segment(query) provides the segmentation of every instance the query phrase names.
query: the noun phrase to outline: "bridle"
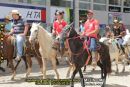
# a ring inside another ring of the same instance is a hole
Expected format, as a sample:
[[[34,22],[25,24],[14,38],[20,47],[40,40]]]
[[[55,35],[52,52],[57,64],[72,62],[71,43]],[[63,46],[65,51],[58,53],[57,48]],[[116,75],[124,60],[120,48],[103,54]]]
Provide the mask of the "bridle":
[[[31,44],[32,46],[32,50],[34,50],[35,54],[36,52],[37,57],[41,57],[41,55],[39,55],[39,54],[36,50],[35,43],[38,42],[38,35],[39,27],[38,30],[36,32],[36,36]]]

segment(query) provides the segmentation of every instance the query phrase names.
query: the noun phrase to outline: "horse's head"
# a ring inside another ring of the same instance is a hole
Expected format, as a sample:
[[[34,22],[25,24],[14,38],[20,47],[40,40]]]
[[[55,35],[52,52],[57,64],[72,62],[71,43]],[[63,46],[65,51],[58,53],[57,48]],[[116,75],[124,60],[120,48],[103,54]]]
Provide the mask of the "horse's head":
[[[33,23],[32,22],[32,26],[30,30],[31,33],[30,34],[29,41],[31,42],[35,40],[36,40],[38,33],[38,28],[39,30],[38,26],[41,24]]]
[[[71,38],[75,37],[79,36],[78,35],[73,26],[73,24],[71,24],[67,26],[66,29],[63,30],[60,38],[63,39]]]

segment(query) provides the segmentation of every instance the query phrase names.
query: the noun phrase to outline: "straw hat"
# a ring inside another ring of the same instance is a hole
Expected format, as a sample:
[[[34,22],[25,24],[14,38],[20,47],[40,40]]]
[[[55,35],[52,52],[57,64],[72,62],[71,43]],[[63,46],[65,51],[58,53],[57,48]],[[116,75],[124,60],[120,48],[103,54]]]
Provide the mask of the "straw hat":
[[[118,19],[117,21],[115,18],[114,23],[118,23]]]
[[[5,19],[10,20],[10,17],[9,16],[4,16],[6,17],[3,19],[7,20]]]

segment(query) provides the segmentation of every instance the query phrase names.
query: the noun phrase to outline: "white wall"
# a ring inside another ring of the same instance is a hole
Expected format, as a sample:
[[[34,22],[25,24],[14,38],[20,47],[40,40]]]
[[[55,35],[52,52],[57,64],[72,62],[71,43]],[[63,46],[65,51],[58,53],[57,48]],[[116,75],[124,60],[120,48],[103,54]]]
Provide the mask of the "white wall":
[[[94,17],[99,20],[99,23],[102,24],[108,24],[108,12],[104,11],[94,11]]]
[[[125,25],[130,25],[130,13],[123,13],[123,17],[122,15],[123,19],[123,21]]]

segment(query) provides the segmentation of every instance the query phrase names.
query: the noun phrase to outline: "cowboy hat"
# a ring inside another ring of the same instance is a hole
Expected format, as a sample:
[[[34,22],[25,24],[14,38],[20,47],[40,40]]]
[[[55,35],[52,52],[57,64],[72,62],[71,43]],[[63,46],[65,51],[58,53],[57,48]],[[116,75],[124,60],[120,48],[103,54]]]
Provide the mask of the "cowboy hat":
[[[7,20],[5,19],[10,20],[10,17],[9,16],[4,16],[6,17],[3,19]]]
[[[17,10],[13,10],[12,9],[11,14],[16,14],[20,15],[20,12]]]
[[[91,10],[87,10],[88,13],[93,13],[91,14],[95,13]]]

